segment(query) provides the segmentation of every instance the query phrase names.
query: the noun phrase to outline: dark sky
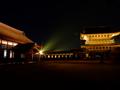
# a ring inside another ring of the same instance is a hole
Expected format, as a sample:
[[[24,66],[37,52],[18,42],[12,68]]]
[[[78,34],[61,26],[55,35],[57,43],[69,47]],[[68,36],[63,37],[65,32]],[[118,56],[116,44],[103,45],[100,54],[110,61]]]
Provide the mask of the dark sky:
[[[29,38],[36,42],[45,44],[53,39],[54,39],[53,42],[56,38],[57,43],[55,47],[59,46],[66,48],[72,48],[79,47],[79,34],[82,30],[84,28],[98,26],[115,27],[119,27],[120,25],[120,2],[118,1],[110,2],[112,1],[100,0],[93,1],[91,0],[87,1],[85,0],[76,2],[75,0],[71,1],[60,0],[51,1],[53,0],[40,0],[39,2],[27,1],[26,2],[24,1],[18,2],[20,1],[12,2],[10,1],[6,3],[6,1],[2,2],[1,6],[0,7],[0,21],[18,29],[23,30]],[[90,30],[86,32],[91,32],[96,31],[97,33],[97,30]]]

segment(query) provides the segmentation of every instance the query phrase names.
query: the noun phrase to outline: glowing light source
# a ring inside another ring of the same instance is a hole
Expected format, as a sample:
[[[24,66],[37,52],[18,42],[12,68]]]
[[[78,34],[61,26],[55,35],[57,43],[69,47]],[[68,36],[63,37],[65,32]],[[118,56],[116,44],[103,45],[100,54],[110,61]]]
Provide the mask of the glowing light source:
[[[111,37],[119,35],[119,33],[116,33],[111,35],[113,36]]]
[[[10,49],[10,58],[12,58],[12,51]]]
[[[4,58],[8,57],[7,56],[7,50],[5,48],[4,53]]]
[[[6,46],[7,42],[8,41],[3,40],[2,39],[2,44],[5,44]]]
[[[51,58],[53,58],[53,55],[51,55]]]
[[[58,58],[60,58],[60,55],[58,55]]]
[[[8,42],[8,45],[12,45],[13,43],[12,42]]]
[[[48,55],[48,58],[50,58],[50,55]]]
[[[2,40],[1,43],[5,45],[11,45],[15,46],[19,44],[17,43],[4,40]]]
[[[57,55],[55,55],[55,58],[57,58]]]
[[[84,36],[83,39],[87,41],[89,40],[87,36]]]
[[[13,47],[14,46],[18,45],[18,43],[13,43]]]
[[[39,54],[42,55],[44,54],[42,49],[41,51],[40,49]]]

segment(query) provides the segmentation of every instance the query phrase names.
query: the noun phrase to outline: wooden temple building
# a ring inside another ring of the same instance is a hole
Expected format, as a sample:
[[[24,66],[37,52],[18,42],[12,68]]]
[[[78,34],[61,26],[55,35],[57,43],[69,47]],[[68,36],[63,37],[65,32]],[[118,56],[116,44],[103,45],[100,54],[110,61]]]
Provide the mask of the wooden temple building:
[[[3,61],[4,63],[5,60],[14,59],[14,58],[19,56],[17,54],[20,50],[17,48],[14,47],[18,47],[18,46],[27,44],[34,43],[34,42],[27,37],[23,31],[16,29],[1,22],[0,23],[0,62]],[[18,53],[20,54],[20,57],[24,57],[25,56],[21,53],[22,54]]]
[[[85,43],[81,45],[81,49],[82,48],[86,49],[87,53],[86,54],[87,57],[92,58],[101,57],[105,58],[109,56],[112,51],[116,49],[114,48],[119,48],[120,46],[120,32],[111,32],[105,33],[105,32],[103,33],[80,33],[80,40],[86,41],[84,42]]]

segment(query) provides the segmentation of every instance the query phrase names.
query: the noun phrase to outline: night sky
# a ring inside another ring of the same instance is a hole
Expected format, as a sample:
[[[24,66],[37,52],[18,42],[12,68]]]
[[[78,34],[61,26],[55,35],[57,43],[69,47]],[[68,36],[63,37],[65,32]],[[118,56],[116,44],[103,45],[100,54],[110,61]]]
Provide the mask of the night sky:
[[[21,30],[25,32],[27,36],[35,42],[45,44],[50,42],[55,41],[54,48],[78,48],[79,46],[79,37],[80,31],[81,33],[83,29],[91,27],[98,27],[96,26],[103,27],[108,27],[110,28],[105,30],[111,31],[108,29],[115,27],[117,27],[117,29],[120,25],[120,2],[118,1],[110,2],[112,1],[100,0],[93,1],[91,0],[90,1],[82,0],[85,2],[79,1],[70,1],[54,0],[56,1],[48,0],[44,0],[39,2],[26,1],[22,2],[17,1],[12,2],[10,1],[6,3],[5,1],[3,2],[2,3],[0,7],[0,21],[9,25],[13,27]],[[94,29],[86,29],[87,31],[85,32],[98,32],[98,30]]]

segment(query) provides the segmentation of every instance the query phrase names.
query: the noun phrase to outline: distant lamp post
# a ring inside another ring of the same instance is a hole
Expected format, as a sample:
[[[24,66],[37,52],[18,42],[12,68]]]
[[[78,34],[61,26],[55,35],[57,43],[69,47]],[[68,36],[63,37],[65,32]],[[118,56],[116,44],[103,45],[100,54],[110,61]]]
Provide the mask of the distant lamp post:
[[[39,60],[40,62],[41,55],[45,54],[43,52],[43,50],[40,50],[39,53]]]

